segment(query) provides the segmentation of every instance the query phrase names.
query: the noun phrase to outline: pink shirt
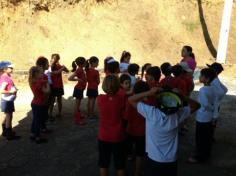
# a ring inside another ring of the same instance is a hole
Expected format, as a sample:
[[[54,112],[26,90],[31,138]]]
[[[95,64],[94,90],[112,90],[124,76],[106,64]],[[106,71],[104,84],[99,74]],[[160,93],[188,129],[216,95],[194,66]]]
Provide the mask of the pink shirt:
[[[2,74],[0,78],[0,85],[1,87],[2,83],[6,83],[6,86],[4,90],[7,91],[16,90],[16,87],[15,87],[12,79],[10,75],[6,74]],[[10,94],[2,94],[2,99],[6,100],[7,101],[14,101],[16,97],[16,95]]]
[[[188,65],[191,70],[192,68],[193,73],[195,69],[197,64],[195,59],[191,57],[187,56],[188,57],[184,57],[181,61],[182,62],[186,62]]]

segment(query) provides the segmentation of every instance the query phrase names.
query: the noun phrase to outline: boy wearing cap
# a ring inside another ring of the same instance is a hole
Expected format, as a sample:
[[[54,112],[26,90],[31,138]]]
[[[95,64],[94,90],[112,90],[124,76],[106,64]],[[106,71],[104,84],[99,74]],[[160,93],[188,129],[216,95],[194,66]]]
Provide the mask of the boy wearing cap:
[[[156,98],[156,106],[150,106],[141,102],[145,97],[154,96],[163,89],[155,87],[149,91],[131,96],[129,99],[130,104],[137,109],[138,112],[145,118],[146,122],[146,151],[148,156],[146,166],[146,176],[177,176],[177,159],[178,137],[178,125],[182,122],[194,112],[198,109],[200,105],[196,101],[186,98],[187,102],[189,105],[184,107],[180,107],[177,111],[171,113],[167,113],[162,107],[165,103]],[[175,100],[170,104],[175,104]],[[177,107],[178,102],[175,106]]]
[[[14,65],[10,62],[2,62],[3,73],[2,74],[0,78],[0,82],[1,102],[1,110],[4,114],[4,116],[5,116],[2,124],[2,128],[3,130],[2,135],[6,137],[7,140],[15,140],[21,138],[18,136],[16,136],[12,130],[12,123],[13,113],[15,110],[14,105],[14,101],[16,97],[17,90],[15,86],[11,77],[11,73],[12,75]]]
[[[216,77],[215,78],[211,83],[211,87],[216,91],[213,92],[217,93],[215,95],[214,107],[213,122],[213,139],[211,140],[215,141],[214,136],[215,129],[217,121],[217,120],[219,116],[220,103],[221,101],[228,91],[227,87],[221,82],[218,76],[224,69],[220,63],[215,62],[211,65],[207,64],[208,67],[214,69],[216,73]]]

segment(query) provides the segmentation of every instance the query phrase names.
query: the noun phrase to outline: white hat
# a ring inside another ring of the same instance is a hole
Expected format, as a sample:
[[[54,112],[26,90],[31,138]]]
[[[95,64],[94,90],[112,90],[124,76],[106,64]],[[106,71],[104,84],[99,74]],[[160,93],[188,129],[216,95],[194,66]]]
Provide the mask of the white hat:
[[[182,67],[183,71],[184,69],[185,71],[190,73],[194,71],[190,68],[189,69],[189,64],[188,66],[187,62],[180,62],[180,64],[178,64]]]

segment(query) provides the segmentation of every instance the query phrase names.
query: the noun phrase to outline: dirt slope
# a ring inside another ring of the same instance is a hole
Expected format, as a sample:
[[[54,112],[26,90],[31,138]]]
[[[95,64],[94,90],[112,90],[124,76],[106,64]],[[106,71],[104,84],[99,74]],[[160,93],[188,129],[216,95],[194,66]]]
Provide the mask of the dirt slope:
[[[132,52],[132,61],[141,64],[148,62],[155,64],[159,64],[165,61],[175,63],[179,61],[181,47],[186,44],[192,45],[199,65],[203,65],[207,62],[211,62],[214,59],[210,51],[214,52],[217,49],[223,4],[222,0],[207,1],[191,0],[113,0],[96,3],[97,0],[84,1],[76,0],[65,1],[59,0],[54,1],[44,0],[31,2],[41,2],[38,7],[35,3],[29,3],[29,1],[20,1],[14,5],[10,4],[4,4],[1,0],[0,21],[0,58],[13,60],[17,65],[17,69],[26,69],[34,63],[35,58],[40,55],[44,55],[50,57],[51,53],[57,52],[61,54],[62,62],[69,66],[74,58],[81,55],[87,57],[95,55],[102,59],[108,55],[113,55],[118,60],[123,49]],[[229,47],[227,57],[228,59],[227,64],[234,64],[236,61],[235,57],[236,53],[236,3],[234,3],[231,28],[229,42]],[[202,21],[199,17],[199,10],[202,5]],[[209,50],[204,38],[207,38],[207,42],[211,49]],[[204,29],[203,34],[202,25]]]

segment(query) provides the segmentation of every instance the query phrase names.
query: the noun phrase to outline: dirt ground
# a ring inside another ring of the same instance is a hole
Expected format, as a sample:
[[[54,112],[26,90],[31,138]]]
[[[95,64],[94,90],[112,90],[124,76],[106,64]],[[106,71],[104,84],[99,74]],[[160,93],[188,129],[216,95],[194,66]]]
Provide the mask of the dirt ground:
[[[64,106],[63,111],[63,117],[53,122],[48,123],[49,128],[53,129],[53,133],[48,135],[49,143],[38,145],[31,142],[29,138],[31,119],[31,114],[30,103],[32,95],[28,87],[24,84],[19,84],[19,93],[16,102],[16,111],[14,114],[14,130],[23,137],[18,141],[7,141],[0,136],[0,176],[49,176],[53,175],[62,176],[95,176],[99,175],[99,169],[97,166],[97,138],[98,120],[91,122],[84,126],[78,126],[73,123],[73,108],[74,102],[71,96],[74,84],[66,83],[65,88],[65,95],[63,101]],[[230,89],[228,94],[224,99],[222,103],[219,124],[216,133],[216,142],[213,148],[212,157],[210,161],[204,164],[198,165],[190,165],[185,161],[194,149],[194,124],[192,119],[190,123],[190,131],[184,136],[180,136],[179,157],[179,176],[235,176],[236,172],[236,139],[235,135],[236,127],[235,109],[236,103],[236,94],[235,87],[236,83],[223,78],[221,78],[227,85]],[[195,97],[200,86],[201,85],[197,85],[192,97]],[[85,113],[86,98],[82,105],[82,111]],[[131,167],[131,162],[127,164]],[[111,171],[114,175],[113,168]]]

